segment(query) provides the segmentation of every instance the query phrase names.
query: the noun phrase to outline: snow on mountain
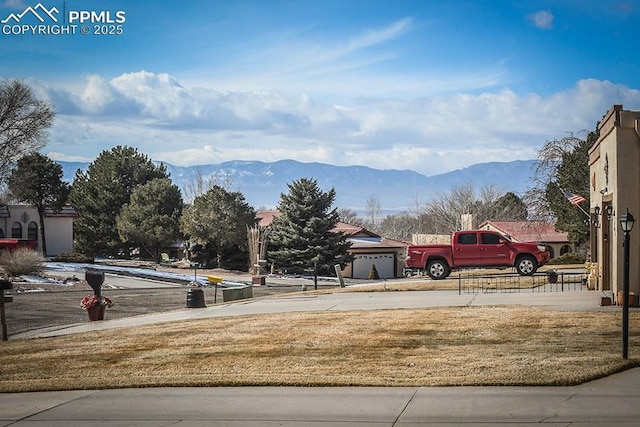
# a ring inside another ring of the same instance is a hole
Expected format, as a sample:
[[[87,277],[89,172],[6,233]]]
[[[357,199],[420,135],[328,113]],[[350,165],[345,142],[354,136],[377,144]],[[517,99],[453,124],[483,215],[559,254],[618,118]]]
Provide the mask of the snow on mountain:
[[[536,160],[474,164],[466,168],[429,177],[410,170],[382,170],[361,166],[336,166],[320,163],[306,163],[290,160],[283,160],[271,163],[255,161],[232,161],[216,164],[182,167],[165,163],[172,180],[184,192],[189,182],[193,183],[198,172],[205,178],[213,177],[217,183],[230,190],[242,192],[247,202],[257,209],[276,207],[282,193],[288,192],[287,184],[301,178],[314,178],[325,192],[333,187],[336,191],[336,207],[349,208],[358,212],[364,211],[367,199],[373,195],[377,196],[384,214],[409,210],[418,203],[424,203],[440,193],[447,193],[452,187],[472,183],[477,190],[491,184],[506,192],[510,191],[520,195],[527,189]],[[65,180],[72,182],[77,169],[86,170],[89,163],[59,161],[63,168]]]

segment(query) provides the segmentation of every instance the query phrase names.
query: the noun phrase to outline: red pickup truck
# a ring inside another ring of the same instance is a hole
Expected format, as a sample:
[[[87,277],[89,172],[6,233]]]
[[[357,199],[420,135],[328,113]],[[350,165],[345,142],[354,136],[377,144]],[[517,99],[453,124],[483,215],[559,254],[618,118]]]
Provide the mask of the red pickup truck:
[[[550,256],[544,245],[531,242],[523,243],[511,241],[508,237],[494,231],[480,230],[456,231],[452,236],[451,245],[410,245],[407,249],[406,266],[411,269],[426,269],[427,274],[434,280],[444,279],[450,275],[452,268],[487,267],[514,267],[520,275],[526,276],[534,274],[538,268],[549,261]]]

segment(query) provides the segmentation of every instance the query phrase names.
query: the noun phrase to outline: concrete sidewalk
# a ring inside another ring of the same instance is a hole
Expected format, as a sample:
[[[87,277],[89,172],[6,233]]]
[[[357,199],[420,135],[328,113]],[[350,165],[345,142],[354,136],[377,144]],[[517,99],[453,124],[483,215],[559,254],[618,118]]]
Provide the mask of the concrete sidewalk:
[[[373,426],[468,425],[505,426],[539,424],[562,426],[638,426],[640,421],[640,369],[636,369],[574,387],[412,387],[388,388],[378,387],[334,388],[254,387],[210,388],[160,388],[34,393],[0,394],[0,426],[34,427],[43,426],[75,426],[94,425],[117,426],[338,426],[369,425]]]

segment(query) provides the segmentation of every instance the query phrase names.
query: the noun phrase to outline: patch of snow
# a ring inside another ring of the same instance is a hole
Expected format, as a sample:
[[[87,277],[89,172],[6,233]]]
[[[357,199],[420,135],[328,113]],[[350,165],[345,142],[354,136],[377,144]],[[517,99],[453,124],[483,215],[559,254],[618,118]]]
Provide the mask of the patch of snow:
[[[194,277],[193,273],[183,274],[159,271],[150,269],[131,267],[126,267],[107,265],[75,263],[49,262],[45,264],[48,270],[85,273],[87,269],[108,271],[112,274],[119,272],[135,276],[138,275],[142,277],[151,277],[159,280],[166,279],[174,279],[183,280],[186,282],[192,281]],[[223,281],[220,285],[224,287],[243,287],[248,285],[242,283],[238,283]],[[197,276],[196,279],[201,286],[211,286],[206,277]]]
[[[63,286],[72,286],[74,283],[66,283],[57,279],[49,278],[38,276],[26,275],[21,276],[21,280],[28,283],[32,283],[49,284]]]

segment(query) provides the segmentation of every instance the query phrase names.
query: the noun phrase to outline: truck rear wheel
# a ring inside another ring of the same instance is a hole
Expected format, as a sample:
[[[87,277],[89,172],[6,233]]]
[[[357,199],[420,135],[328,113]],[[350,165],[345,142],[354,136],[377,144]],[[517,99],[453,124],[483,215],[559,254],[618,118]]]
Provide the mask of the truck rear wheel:
[[[427,273],[431,279],[436,280],[444,279],[449,276],[451,271],[449,266],[444,260],[436,259],[437,260],[432,260],[427,263]]]
[[[528,255],[524,256],[518,258],[515,266],[517,271],[519,275],[524,276],[529,276],[533,275],[536,271],[538,267],[536,259],[533,257]]]

